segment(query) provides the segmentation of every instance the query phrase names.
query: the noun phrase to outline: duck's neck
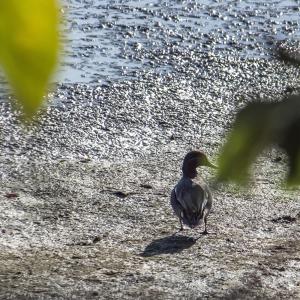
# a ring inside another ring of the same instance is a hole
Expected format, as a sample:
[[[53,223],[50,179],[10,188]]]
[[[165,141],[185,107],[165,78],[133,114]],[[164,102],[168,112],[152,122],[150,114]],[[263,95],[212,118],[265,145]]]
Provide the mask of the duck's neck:
[[[192,179],[196,178],[198,174],[197,172],[191,173],[192,172],[188,173],[184,172],[183,175],[183,177],[187,178]]]
[[[198,165],[198,163],[197,162],[193,160],[189,160],[184,162],[182,168],[183,176],[186,177],[193,179],[193,178],[197,177],[197,173],[198,174],[196,169]]]

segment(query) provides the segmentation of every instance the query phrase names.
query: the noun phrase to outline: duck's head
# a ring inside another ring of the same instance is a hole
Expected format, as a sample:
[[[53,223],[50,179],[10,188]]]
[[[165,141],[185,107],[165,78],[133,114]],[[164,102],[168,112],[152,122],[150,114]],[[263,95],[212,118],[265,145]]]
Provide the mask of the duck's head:
[[[210,162],[205,154],[201,151],[191,151],[186,154],[186,155],[183,162],[182,169],[184,175],[190,178],[194,178],[198,175],[197,174],[196,168],[200,166],[205,166],[213,168],[218,168]]]

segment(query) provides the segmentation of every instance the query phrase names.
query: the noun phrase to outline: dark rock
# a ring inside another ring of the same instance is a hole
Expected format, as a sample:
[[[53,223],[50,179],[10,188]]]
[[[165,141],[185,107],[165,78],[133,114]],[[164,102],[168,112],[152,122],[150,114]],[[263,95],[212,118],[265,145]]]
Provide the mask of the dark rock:
[[[296,222],[296,218],[294,217],[292,217],[288,215],[284,216],[282,216],[277,218],[273,218],[271,221],[275,223],[291,223]]]
[[[5,196],[6,198],[11,199],[19,197],[19,194],[14,192],[9,192],[11,193],[6,193]]]
[[[148,189],[152,189],[153,187],[149,184],[141,184],[140,187]]]

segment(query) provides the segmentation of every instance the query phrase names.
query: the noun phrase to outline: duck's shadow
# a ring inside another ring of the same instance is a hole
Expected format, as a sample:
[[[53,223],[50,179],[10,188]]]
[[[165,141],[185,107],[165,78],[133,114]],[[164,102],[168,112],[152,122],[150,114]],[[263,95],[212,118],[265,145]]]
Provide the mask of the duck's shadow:
[[[146,257],[148,257],[163,254],[173,254],[178,253],[186,249],[191,247],[195,244],[198,239],[198,238],[189,237],[185,236],[177,235],[173,235],[162,238],[153,240],[145,249],[141,254],[141,256]]]

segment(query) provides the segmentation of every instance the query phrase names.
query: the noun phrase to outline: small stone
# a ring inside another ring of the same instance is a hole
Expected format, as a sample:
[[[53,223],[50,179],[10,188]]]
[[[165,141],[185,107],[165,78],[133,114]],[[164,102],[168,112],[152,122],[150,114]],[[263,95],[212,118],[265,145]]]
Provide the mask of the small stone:
[[[275,218],[274,217],[271,221],[275,223],[292,223],[296,221],[296,218],[294,217],[289,216],[291,215],[286,215],[281,217]]]
[[[5,197],[9,199],[16,198],[20,195],[19,194],[14,192],[10,192],[12,193],[7,193],[6,192]]]
[[[295,91],[295,88],[290,86],[287,86],[285,90],[285,92],[289,93],[293,93],[291,92]]]
[[[118,197],[124,199],[122,198],[126,198],[128,195],[128,193],[125,193],[121,191],[116,191],[118,192],[114,192],[113,194]]]
[[[83,163],[87,163],[91,161],[91,159],[89,158],[83,158],[85,159],[81,159],[80,162]]]
[[[113,276],[117,274],[117,272],[113,270],[107,270],[103,272],[104,274],[109,276]]]
[[[279,156],[275,158],[274,161],[275,162],[281,162],[282,161],[282,157]]]
[[[92,241],[94,244],[100,241],[101,240],[99,236],[95,236],[97,237],[94,237],[93,241]]]
[[[152,189],[153,187],[151,185],[147,184],[141,184],[140,187],[148,189]]]

